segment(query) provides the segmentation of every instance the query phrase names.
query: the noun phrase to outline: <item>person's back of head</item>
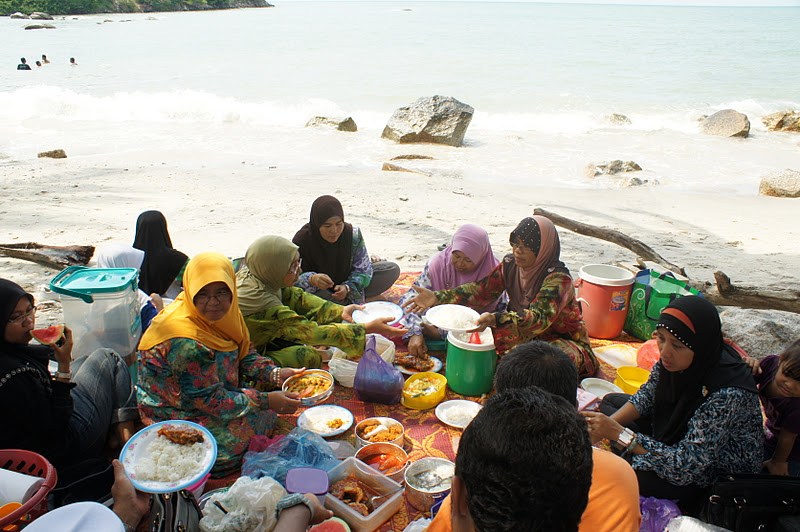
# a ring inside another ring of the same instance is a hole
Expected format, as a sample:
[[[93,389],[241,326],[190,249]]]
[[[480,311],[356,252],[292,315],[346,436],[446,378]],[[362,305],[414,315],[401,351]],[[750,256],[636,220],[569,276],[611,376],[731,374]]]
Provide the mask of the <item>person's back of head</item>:
[[[517,346],[504,356],[497,368],[494,382],[496,391],[501,392],[511,389],[537,386],[550,393],[564,398],[572,405],[576,405],[577,399],[578,374],[576,366],[569,357],[561,350],[549,343],[541,340],[534,340]]]
[[[23,56],[21,59],[20,57],[20,61],[22,64],[26,64],[26,60]]]
[[[464,431],[458,449],[453,490],[453,531],[458,532],[466,530],[488,531],[576,531],[587,503],[592,473],[592,450],[585,424],[573,406],[536,387],[510,389],[490,397],[486,404]]]

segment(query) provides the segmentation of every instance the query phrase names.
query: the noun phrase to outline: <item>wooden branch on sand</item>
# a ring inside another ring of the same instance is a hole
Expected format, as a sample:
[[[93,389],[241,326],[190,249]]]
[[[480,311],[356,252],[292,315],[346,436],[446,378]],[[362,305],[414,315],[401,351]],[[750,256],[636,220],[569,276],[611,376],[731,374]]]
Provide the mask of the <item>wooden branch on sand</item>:
[[[671,271],[684,277],[688,277],[684,269],[668,261],[646,244],[625,234],[615,230],[602,228],[569,219],[537,207],[533,214],[543,216],[551,220],[555,225],[566,228],[576,233],[608,241],[630,250],[642,258],[656,263]]]
[[[0,244],[0,255],[12,257],[35,262],[57,269],[61,269],[71,265],[87,265],[95,250],[94,246],[79,245],[65,246],[51,246],[30,242],[13,244]]]
[[[728,276],[720,270],[714,273],[717,290],[717,294],[703,292],[706,297],[716,305],[728,305],[749,308],[786,311],[800,314],[800,292],[789,289],[762,289],[754,287],[738,287],[732,285]]]

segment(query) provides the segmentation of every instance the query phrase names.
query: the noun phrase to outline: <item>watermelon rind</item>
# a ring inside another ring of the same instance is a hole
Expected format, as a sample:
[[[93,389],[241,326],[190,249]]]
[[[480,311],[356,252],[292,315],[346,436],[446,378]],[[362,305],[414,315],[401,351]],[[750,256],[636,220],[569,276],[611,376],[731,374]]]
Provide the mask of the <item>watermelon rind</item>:
[[[64,325],[57,325],[39,329],[31,330],[30,333],[33,338],[42,345],[51,345],[56,343],[63,337],[64,331]]]
[[[337,517],[332,517],[308,529],[308,532],[350,532],[350,528],[346,522]]]

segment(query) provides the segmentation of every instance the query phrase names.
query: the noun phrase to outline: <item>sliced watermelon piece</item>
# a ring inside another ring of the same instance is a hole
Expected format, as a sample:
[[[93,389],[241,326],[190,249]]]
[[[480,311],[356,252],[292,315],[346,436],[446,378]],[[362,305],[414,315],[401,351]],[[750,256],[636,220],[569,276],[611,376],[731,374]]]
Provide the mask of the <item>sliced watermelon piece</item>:
[[[30,333],[35,340],[44,345],[51,345],[57,343],[64,335],[64,324],[47,327],[47,328],[31,330]]]
[[[308,532],[350,532],[350,528],[346,522],[341,519],[336,517],[332,517],[308,529]]]

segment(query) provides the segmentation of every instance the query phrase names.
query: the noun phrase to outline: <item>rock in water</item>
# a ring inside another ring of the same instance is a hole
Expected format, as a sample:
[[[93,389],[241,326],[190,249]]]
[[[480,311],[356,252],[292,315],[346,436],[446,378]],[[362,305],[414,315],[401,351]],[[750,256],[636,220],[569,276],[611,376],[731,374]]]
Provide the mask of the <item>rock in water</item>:
[[[750,128],[750,122],[746,115],[731,109],[726,109],[713,114],[704,120],[701,124],[701,132],[708,135],[747,138]]]
[[[633,161],[614,160],[600,163],[590,163],[585,169],[585,173],[587,177],[592,178],[601,175],[611,175],[628,172],[641,171],[642,167]]]
[[[31,19],[40,20],[54,20],[53,16],[47,13],[41,12],[33,12],[30,16]]]
[[[67,158],[66,152],[62,149],[53,150],[42,152],[38,154],[38,158],[53,158],[58,159]]]
[[[461,146],[467,129],[474,113],[474,108],[451,97],[436,95],[432,97],[422,97],[410,105],[399,108],[393,114],[382,133],[382,137],[401,143],[425,142],[443,144],[454,146]]]
[[[759,187],[759,194],[765,196],[795,198],[800,197],[800,171],[789,169],[784,169],[786,170],[774,172],[762,178]]]
[[[724,336],[741,346],[750,356],[760,359],[766,356],[779,353],[792,342],[800,337],[800,323],[797,318],[797,314],[782,311],[768,310],[745,309],[736,307],[725,307],[720,316]]]
[[[45,24],[30,24],[25,26],[24,28],[25,30],[44,29],[55,29],[55,26],[51,24]]]
[[[613,113],[605,117],[608,122],[614,125],[629,125],[633,122],[626,116],[621,114]]]
[[[27,15],[20,12],[16,12],[10,15],[10,19],[27,19],[31,18]]]
[[[783,111],[764,116],[761,120],[763,123],[769,130],[776,131],[789,131],[800,132],[800,112],[796,111]]]
[[[306,123],[306,127],[332,127],[340,131],[353,132],[357,132],[357,125],[351,117],[343,118],[333,118],[318,116],[313,118]]]

